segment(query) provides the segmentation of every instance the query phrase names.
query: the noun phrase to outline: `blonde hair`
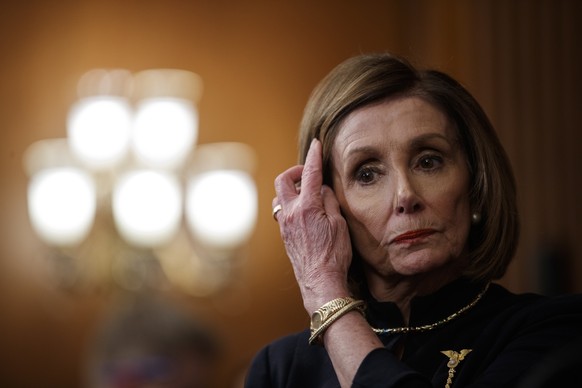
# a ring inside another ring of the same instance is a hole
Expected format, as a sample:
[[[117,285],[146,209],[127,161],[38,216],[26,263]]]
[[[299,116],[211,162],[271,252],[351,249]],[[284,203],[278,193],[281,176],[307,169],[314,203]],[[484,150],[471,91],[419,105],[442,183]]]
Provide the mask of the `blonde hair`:
[[[331,151],[339,127],[343,119],[356,109],[385,99],[412,96],[423,98],[443,112],[456,127],[458,139],[466,156],[471,178],[469,194],[472,208],[481,214],[481,221],[472,227],[468,242],[470,255],[464,275],[471,279],[486,281],[497,279],[503,276],[515,253],[520,229],[516,200],[515,180],[508,158],[489,119],[475,98],[459,83],[448,75],[436,70],[418,70],[405,59],[387,53],[359,55],[346,60],[331,71],[315,88],[306,106],[299,132],[299,162],[304,163],[311,140],[317,137],[323,144],[324,183],[331,185]],[[357,252],[354,252],[354,263],[358,261]]]

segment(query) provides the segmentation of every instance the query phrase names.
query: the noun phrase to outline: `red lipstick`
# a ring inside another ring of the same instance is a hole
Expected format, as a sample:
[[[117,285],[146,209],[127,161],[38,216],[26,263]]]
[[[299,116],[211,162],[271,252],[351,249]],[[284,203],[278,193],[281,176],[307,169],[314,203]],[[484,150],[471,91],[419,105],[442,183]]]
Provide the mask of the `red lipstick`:
[[[408,241],[424,237],[431,235],[436,232],[432,229],[418,229],[420,230],[415,230],[406,232],[397,236],[393,239],[393,242],[397,243],[399,242]]]

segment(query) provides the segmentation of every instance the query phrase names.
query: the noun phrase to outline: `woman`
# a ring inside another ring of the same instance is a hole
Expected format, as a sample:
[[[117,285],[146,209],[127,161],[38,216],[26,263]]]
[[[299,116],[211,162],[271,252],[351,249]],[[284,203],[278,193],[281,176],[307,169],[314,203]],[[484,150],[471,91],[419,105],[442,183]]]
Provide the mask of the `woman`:
[[[289,169],[275,179],[274,213],[300,289],[305,309],[311,318],[311,329],[276,340],[257,354],[247,376],[246,387],[386,387],[515,386],[546,353],[582,334],[582,298],[576,295],[551,298],[530,294],[516,295],[491,282],[502,277],[514,253],[519,231],[514,180],[507,157],[486,115],[472,96],[457,82],[439,71],[418,71],[405,60],[388,54],[361,55],[343,62],[322,81],[309,100],[300,129],[300,164]]]

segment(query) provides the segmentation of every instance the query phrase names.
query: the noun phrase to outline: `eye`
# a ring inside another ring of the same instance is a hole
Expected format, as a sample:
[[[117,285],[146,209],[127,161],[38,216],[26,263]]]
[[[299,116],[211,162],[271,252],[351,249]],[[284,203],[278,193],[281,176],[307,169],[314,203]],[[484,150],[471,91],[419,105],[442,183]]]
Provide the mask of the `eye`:
[[[440,156],[434,155],[423,155],[418,159],[418,163],[417,164],[420,169],[429,171],[434,170],[442,166],[443,160]]]
[[[356,180],[361,183],[364,184],[368,184],[372,183],[375,179],[377,175],[377,172],[372,167],[368,166],[364,166],[356,171]]]

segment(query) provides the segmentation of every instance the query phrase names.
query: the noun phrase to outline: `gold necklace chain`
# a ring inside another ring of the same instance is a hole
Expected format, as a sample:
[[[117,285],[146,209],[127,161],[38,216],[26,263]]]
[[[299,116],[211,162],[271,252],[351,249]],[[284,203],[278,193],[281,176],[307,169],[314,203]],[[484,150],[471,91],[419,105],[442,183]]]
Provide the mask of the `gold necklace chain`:
[[[401,333],[420,332],[429,331],[445,324],[455,319],[478,303],[487,291],[489,287],[490,283],[487,283],[481,292],[476,296],[474,300],[467,305],[463,307],[459,310],[445,318],[434,323],[420,326],[412,327],[401,327],[384,329],[372,328],[375,333],[380,334],[394,334]]]

